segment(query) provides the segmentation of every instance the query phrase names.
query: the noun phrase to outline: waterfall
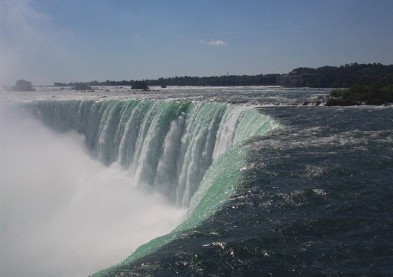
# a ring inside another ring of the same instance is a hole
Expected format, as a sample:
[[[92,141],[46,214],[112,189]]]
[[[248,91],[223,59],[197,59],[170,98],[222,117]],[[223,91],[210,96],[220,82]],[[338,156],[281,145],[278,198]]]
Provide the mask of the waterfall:
[[[135,177],[137,183],[163,194],[176,204],[182,206],[189,206],[191,199],[197,190],[208,168],[224,153],[234,145],[255,135],[263,135],[279,125],[271,118],[258,112],[250,107],[210,102],[197,102],[150,100],[66,100],[64,101],[38,101],[32,104],[32,109],[35,115],[52,128],[60,132],[76,131],[84,136],[86,145],[91,155],[106,165],[117,163]]]

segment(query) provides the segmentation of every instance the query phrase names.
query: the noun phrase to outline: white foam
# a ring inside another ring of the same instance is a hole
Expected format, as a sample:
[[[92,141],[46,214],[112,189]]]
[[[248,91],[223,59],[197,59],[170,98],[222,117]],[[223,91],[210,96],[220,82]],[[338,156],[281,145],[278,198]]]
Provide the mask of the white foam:
[[[53,133],[34,121],[8,108],[1,107],[0,120],[0,276],[86,276],[121,261],[140,245],[155,237],[167,233],[180,223],[184,214],[183,210],[171,206],[158,194],[153,195],[132,184],[133,180],[119,167],[115,165],[108,168],[92,160],[86,155],[80,138],[74,135],[60,136]]]

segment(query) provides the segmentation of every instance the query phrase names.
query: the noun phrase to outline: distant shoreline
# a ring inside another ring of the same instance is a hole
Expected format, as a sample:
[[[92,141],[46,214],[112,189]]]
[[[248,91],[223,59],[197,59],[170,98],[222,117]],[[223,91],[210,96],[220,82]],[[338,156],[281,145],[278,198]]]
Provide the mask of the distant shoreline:
[[[286,74],[233,75],[229,75],[205,77],[193,77],[189,76],[139,80],[122,80],[120,81],[108,80],[100,82],[95,80],[86,82],[75,82],[65,83],[55,82],[54,86],[58,87],[65,86],[74,86],[78,84],[84,84],[88,86],[133,86],[135,83],[143,81],[148,86],[159,86],[163,88],[173,86],[192,86],[201,87],[205,86],[214,87],[220,86],[224,87],[243,86],[280,86],[288,88],[293,87],[328,88],[349,88],[355,84],[364,85],[370,85],[377,84],[388,85],[393,84],[393,65],[385,65],[378,63],[361,64],[354,63],[338,66],[325,66],[317,68],[309,68],[305,67],[297,68]]]

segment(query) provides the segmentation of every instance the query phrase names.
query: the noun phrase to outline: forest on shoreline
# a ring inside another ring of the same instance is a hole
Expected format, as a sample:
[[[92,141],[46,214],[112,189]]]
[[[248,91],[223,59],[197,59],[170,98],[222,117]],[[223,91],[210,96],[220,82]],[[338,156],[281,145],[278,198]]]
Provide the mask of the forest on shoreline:
[[[120,81],[108,80],[101,82],[97,81],[63,83],[55,82],[54,86],[74,86],[78,84],[84,84],[88,86],[132,86],[137,82],[143,81],[148,86],[160,86],[164,87],[169,86],[272,86],[295,87],[328,88],[349,88],[354,85],[360,85],[371,86],[377,84],[384,86],[393,84],[393,65],[384,65],[380,63],[374,63],[364,64],[352,63],[339,66],[325,66],[317,68],[300,67],[293,70],[287,74],[231,75],[204,77],[193,77],[189,76],[139,80],[122,80]]]
[[[149,86],[160,86],[165,89],[168,86],[271,86],[294,87],[327,88],[333,89],[324,103],[329,106],[375,105],[381,105],[393,103],[393,65],[384,65],[380,63],[364,64],[352,63],[337,67],[335,66],[326,66],[315,68],[300,67],[293,70],[287,74],[247,75],[232,75],[205,77],[192,77],[188,76],[180,77],[161,78],[154,80],[132,80],[112,81],[108,80],[103,82],[94,81],[64,84],[56,82],[53,86],[70,86],[74,89],[79,90],[90,90],[95,86],[129,86],[133,89],[138,89],[149,90]],[[316,104],[319,105],[321,101],[317,100]]]

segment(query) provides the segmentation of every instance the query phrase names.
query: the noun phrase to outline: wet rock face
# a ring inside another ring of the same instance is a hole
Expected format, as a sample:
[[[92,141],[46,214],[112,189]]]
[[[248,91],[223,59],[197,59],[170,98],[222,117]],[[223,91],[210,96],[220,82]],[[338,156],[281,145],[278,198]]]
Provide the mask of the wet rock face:
[[[320,96],[316,97],[318,98],[311,99],[306,101],[302,103],[302,106],[322,106],[326,105],[328,101],[328,97]]]

